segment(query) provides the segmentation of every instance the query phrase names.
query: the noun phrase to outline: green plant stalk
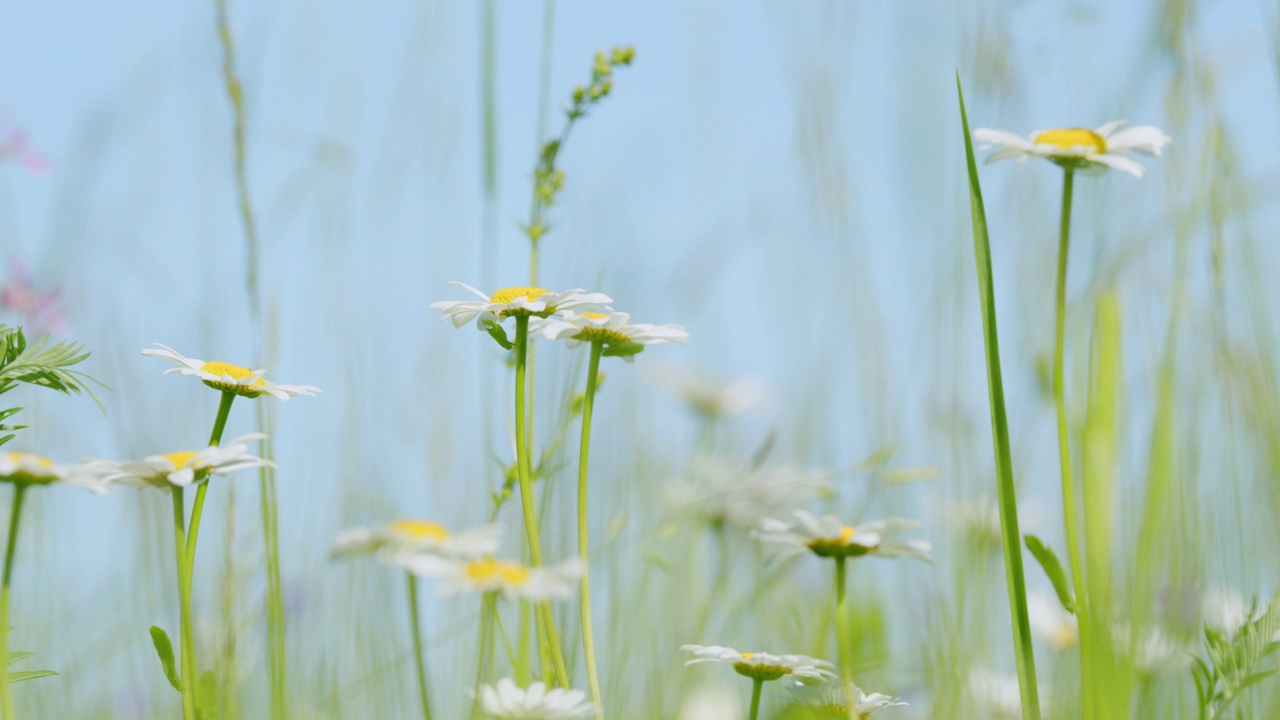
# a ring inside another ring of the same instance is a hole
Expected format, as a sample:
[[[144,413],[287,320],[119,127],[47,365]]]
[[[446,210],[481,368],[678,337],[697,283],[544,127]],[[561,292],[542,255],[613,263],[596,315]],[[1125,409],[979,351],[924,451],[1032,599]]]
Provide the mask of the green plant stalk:
[[[1076,612],[1081,652],[1081,696],[1085,708],[1091,708],[1093,687],[1091,666],[1087,661],[1089,654],[1089,607],[1080,548],[1081,540],[1077,510],[1077,498],[1071,460],[1070,431],[1066,405],[1064,360],[1065,356],[1065,296],[1069,250],[1070,225],[1074,180],[1074,168],[1065,167],[1064,174],[1055,296],[1055,337],[1052,385],[1057,417],[1057,429],[1060,460],[1064,526],[1073,587],[1077,607]]]
[[[834,585],[838,658],[849,720],[860,720],[853,697],[853,682],[852,659],[850,655],[851,642],[846,592],[847,557],[838,556],[834,558],[835,564]]]
[[[532,565],[537,568],[543,565],[529,456],[528,439],[526,435],[526,372],[529,316],[525,314],[516,315],[515,422],[517,470],[523,514]],[[539,646],[549,652],[553,662],[558,681],[562,687],[569,688],[569,679],[549,603],[544,601],[537,603],[537,614],[544,631],[536,633],[539,639]]]
[[[982,311],[984,342],[992,423],[992,435],[998,485],[998,499],[1008,595],[1024,720],[1040,720],[1039,692],[1026,598],[1025,579],[1021,553],[1022,541],[1018,523],[1016,497],[999,351],[998,330],[989,239],[980,183],[958,70],[957,88],[964,138],[971,205],[975,261]]]
[[[8,667],[9,648],[8,641],[10,609],[11,581],[19,523],[27,486],[23,483],[16,483],[11,507],[3,574],[3,584],[0,588],[0,708],[4,720],[15,720],[16,716],[11,691]]]
[[[171,489],[180,610],[180,660],[182,679],[182,687],[181,691],[184,720],[194,720],[196,716],[195,709],[195,694],[196,690],[193,636],[191,615],[190,578],[191,574],[188,566],[186,551],[184,489],[175,485]]]
[[[753,680],[753,688],[750,709],[749,720],[757,720],[759,713],[759,708],[764,680],[757,678]]]
[[[597,709],[596,718],[603,718],[603,711],[593,635],[589,573],[588,473],[590,436],[594,401],[597,386],[599,365],[603,349],[603,341],[592,341],[588,368],[586,390],[582,410],[578,487],[578,544],[579,556],[582,562],[582,575],[580,579],[580,605],[581,631],[589,690]]]
[[[427,674],[423,647],[416,578],[412,573],[406,572],[408,596],[416,671],[416,677],[425,720],[431,720],[432,716],[427,683]]]
[[[196,547],[203,508],[208,488],[207,477],[204,482],[199,482],[191,515],[185,550],[189,569],[194,567]],[[215,446],[220,444],[230,410],[236,396],[233,392],[223,390],[208,445]]]
[[[482,598],[480,620],[480,634],[478,646],[476,675],[472,693],[473,700],[470,713],[471,720],[477,720],[480,716],[479,699],[480,687],[483,681],[488,642],[491,632],[490,621],[496,611],[496,604],[494,600],[494,593],[490,592],[484,594]],[[521,686],[527,686],[527,681],[521,681]],[[515,671],[519,679],[519,670]]]
[[[282,720],[286,715],[285,675],[286,671],[284,603],[279,554],[278,509],[274,469],[265,465],[259,469],[259,496],[264,543],[267,586],[266,605],[272,709],[274,720]],[[263,458],[270,459],[273,455],[270,404],[259,402],[257,410],[258,427],[268,436],[261,442]]]

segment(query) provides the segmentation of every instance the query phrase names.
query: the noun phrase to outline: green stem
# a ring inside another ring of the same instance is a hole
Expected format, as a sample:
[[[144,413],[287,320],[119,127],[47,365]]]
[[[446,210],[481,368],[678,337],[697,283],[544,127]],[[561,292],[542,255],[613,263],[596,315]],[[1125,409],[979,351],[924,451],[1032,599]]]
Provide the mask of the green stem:
[[[190,521],[189,530],[186,541],[186,552],[188,568],[194,568],[196,547],[202,514],[208,487],[207,479],[198,484]],[[220,444],[232,404],[236,396],[233,392],[223,391],[208,446],[216,446]]]
[[[484,676],[486,652],[490,630],[490,621],[495,611],[495,606],[493,600],[493,593],[486,593],[482,599],[480,619],[480,634],[477,652],[477,664],[476,675],[472,695],[473,700],[470,715],[471,720],[476,720],[480,717],[479,698],[480,689]]]
[[[1074,169],[1065,168],[1064,175],[1055,297],[1055,344],[1053,364],[1053,393],[1056,406],[1065,534],[1073,585],[1076,597],[1078,626],[1080,631],[1082,696],[1088,712],[1091,687],[1085,649],[1088,627],[1088,607],[1080,549],[1076,497],[1072,467],[1065,393],[1064,361],[1065,349],[1065,297],[1073,191]]]
[[[753,680],[753,688],[750,709],[749,720],[757,720],[758,716],[763,684],[764,680],[757,678]]]
[[[836,627],[839,663],[846,707],[849,720],[859,720],[853,693],[852,659],[850,655],[851,642],[846,594],[846,557],[838,556],[834,558],[835,563],[834,586],[836,606]]]
[[[185,532],[185,509],[183,495],[184,491],[183,487],[175,486],[171,489],[180,608],[180,655],[182,688],[183,720],[195,720],[195,694],[196,688],[195,657],[191,613],[191,597],[190,570],[187,560]]]
[[[16,716],[11,692],[7,658],[9,654],[8,636],[9,630],[11,581],[19,523],[27,485],[23,483],[16,483],[11,509],[3,573],[3,584],[0,588],[0,709],[4,720],[14,720]]]
[[[578,488],[578,548],[582,566],[582,575],[580,581],[580,604],[581,630],[589,689],[597,708],[596,718],[603,718],[601,695],[594,644],[590,594],[589,571],[588,481],[588,471],[590,436],[595,392],[597,388],[598,372],[603,346],[602,341],[593,341],[591,347],[586,390],[582,411]]]
[[[408,595],[416,670],[417,681],[425,720],[431,720],[432,716],[427,685],[427,674],[423,650],[416,577],[411,573],[406,573]]]
[[[529,546],[531,560],[533,567],[542,567],[542,560],[531,470],[529,456],[530,451],[526,434],[526,368],[528,356],[528,333],[529,315],[521,314],[516,317],[515,422],[517,469],[523,514]],[[545,647],[551,655],[558,681],[562,687],[569,688],[569,679],[549,603],[545,601],[537,603],[537,613],[545,632],[537,633],[540,648]]]
[[[271,466],[259,467],[260,512],[263,531],[267,585],[266,592],[266,611],[271,689],[272,719],[281,720],[287,716],[285,671],[286,667],[284,604],[279,555],[278,510],[274,470]],[[273,457],[270,405],[264,402],[257,405],[258,426],[267,436],[261,443],[262,457],[269,459]]]

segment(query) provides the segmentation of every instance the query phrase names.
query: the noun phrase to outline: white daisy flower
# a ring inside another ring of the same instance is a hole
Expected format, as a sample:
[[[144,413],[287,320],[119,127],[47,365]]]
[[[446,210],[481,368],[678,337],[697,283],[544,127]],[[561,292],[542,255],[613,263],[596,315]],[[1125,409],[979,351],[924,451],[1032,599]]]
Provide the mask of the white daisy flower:
[[[804,706],[818,718],[830,718],[830,720],[845,720],[848,716],[848,707],[845,700],[846,695],[839,683],[830,683],[816,688],[799,682],[787,689],[796,703]],[[908,705],[898,698],[879,693],[866,694],[859,688],[850,684],[852,690],[857,696],[854,705],[858,718],[867,718],[888,707]]]
[[[702,685],[690,692],[682,702],[678,712],[678,720],[742,720],[746,715],[739,694],[722,685]]]
[[[771,390],[763,380],[753,377],[741,377],[728,382],[723,382],[701,374],[668,367],[660,370],[657,378],[659,383],[673,391],[689,406],[708,418],[721,419],[739,416],[763,404],[771,396]]]
[[[482,710],[495,718],[529,720],[564,720],[595,715],[598,706],[586,699],[586,693],[580,690],[548,689],[542,681],[534,682],[525,689],[519,688],[512,679],[505,678],[498,681],[496,686],[484,685],[480,686],[478,699]]]
[[[1172,637],[1157,625],[1152,625],[1140,630],[1134,639],[1131,627],[1126,623],[1117,623],[1112,629],[1115,646],[1130,656],[1135,667],[1144,675],[1154,675],[1179,670],[1189,665],[1195,649],[1193,645],[1182,642]]]
[[[439,591],[443,596],[465,592],[501,592],[506,598],[535,600],[568,599],[575,592],[583,567],[581,560],[574,558],[556,565],[539,567],[527,566],[518,561],[487,557],[463,560],[430,555],[419,555],[404,559],[403,566],[412,573],[441,581]]]
[[[406,560],[416,555],[425,553],[454,558],[476,558],[493,554],[499,549],[502,533],[499,525],[488,525],[452,533],[444,525],[431,521],[415,519],[397,519],[372,528],[359,527],[342,530],[336,538],[332,552],[332,558],[347,558],[362,555],[374,555],[379,561],[392,566],[403,566]]]
[[[276,466],[272,462],[248,453],[249,444],[266,438],[262,433],[250,433],[221,444],[197,450],[188,450],[148,456],[140,460],[129,460],[118,462],[99,460],[91,461],[106,483],[164,488],[189,486],[214,474],[223,475],[245,469]]]
[[[765,652],[741,652],[729,647],[686,644],[680,650],[692,653],[695,657],[684,664],[687,666],[700,663],[715,662],[731,665],[737,673],[755,680],[774,680],[786,676],[819,680],[829,680],[835,678],[834,666],[829,662],[807,656],[794,654],[777,655]]]
[[[1027,604],[1030,628],[1036,634],[1059,650],[1067,649],[1076,645],[1079,639],[1078,624],[1075,616],[1063,608],[1056,596],[1041,592],[1034,592],[1027,595]]]
[[[560,292],[534,287],[510,287],[497,290],[490,296],[467,284],[455,281],[448,284],[460,286],[478,296],[479,300],[433,302],[430,307],[441,311],[458,328],[478,318],[477,326],[482,330],[487,330],[487,323],[500,323],[509,317],[521,314],[546,317],[555,312],[569,310],[597,310],[605,308],[612,300],[608,296],[598,293],[587,293],[582,289],[574,289]]]
[[[752,535],[764,542],[778,544],[781,548],[776,554],[783,558],[810,551],[821,557],[857,557],[870,554],[886,558],[904,556],[932,563],[931,544],[923,540],[892,541],[894,537],[919,527],[918,522],[895,518],[864,523],[856,527],[844,524],[836,515],[828,514],[820,518],[804,510],[796,510],[793,514],[796,520],[789,523],[766,517]]]
[[[1159,157],[1164,147],[1173,140],[1155,126],[1138,126],[1116,131],[1128,121],[1116,120],[1095,129],[1072,128],[1037,131],[1025,138],[1009,131],[983,128],[976,129],[973,135],[982,150],[1000,148],[985,161],[990,163],[1009,158],[1016,158],[1021,162],[1030,157],[1046,158],[1066,168],[1079,168],[1103,171],[1107,168],[1114,168],[1142,179],[1146,169],[1139,163],[1121,153],[1140,153]]]
[[[108,488],[102,480],[100,471],[91,463],[80,463],[72,465],[60,464],[44,456],[25,452],[0,452],[0,482],[8,482],[18,485],[28,486],[60,483],[88,490],[97,494],[105,494]]]
[[[659,325],[644,323],[632,324],[628,313],[614,311],[577,313],[571,310],[565,310],[555,316],[531,319],[529,330],[531,334],[539,334],[550,340],[565,340],[571,348],[587,342],[600,342],[605,346],[604,355],[610,355],[611,349],[629,361],[647,345],[670,343],[688,344],[688,333],[682,325]]]
[[[231,392],[244,397],[257,397],[264,394],[283,400],[299,395],[314,396],[321,392],[315,386],[278,384],[264,379],[265,370],[254,370],[221,361],[206,361],[186,357],[169,347],[156,343],[154,348],[141,350],[143,355],[170,360],[180,367],[167,370],[164,374],[178,373],[199,378],[208,386],[217,390]]]
[[[975,668],[969,673],[967,686],[968,692],[975,706],[990,717],[1006,720],[1016,720],[1022,717],[1022,708],[1019,682],[1016,675],[999,674],[984,668]],[[1039,695],[1042,715],[1047,709],[1048,687],[1042,684],[1039,688]]]
[[[829,471],[787,465],[776,467],[744,467],[719,457],[702,455],[694,458],[687,478],[670,485],[666,492],[667,502],[675,508],[695,514],[710,525],[752,530],[768,515],[791,511],[818,497],[831,497],[834,492]]]

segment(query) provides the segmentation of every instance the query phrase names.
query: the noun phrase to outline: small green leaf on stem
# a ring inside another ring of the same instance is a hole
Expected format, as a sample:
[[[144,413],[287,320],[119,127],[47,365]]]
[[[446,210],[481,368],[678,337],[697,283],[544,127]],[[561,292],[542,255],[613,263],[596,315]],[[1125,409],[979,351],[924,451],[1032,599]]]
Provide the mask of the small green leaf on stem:
[[[175,666],[175,658],[172,644],[166,632],[158,626],[151,626],[150,631],[152,641],[167,679],[174,689],[181,692],[183,688],[180,676]]]
[[[1027,533],[1024,537],[1027,548],[1040,565],[1051,582],[1064,609],[1074,614],[1076,610],[1076,604],[1071,592],[1063,567],[1053,550],[1037,537]]]

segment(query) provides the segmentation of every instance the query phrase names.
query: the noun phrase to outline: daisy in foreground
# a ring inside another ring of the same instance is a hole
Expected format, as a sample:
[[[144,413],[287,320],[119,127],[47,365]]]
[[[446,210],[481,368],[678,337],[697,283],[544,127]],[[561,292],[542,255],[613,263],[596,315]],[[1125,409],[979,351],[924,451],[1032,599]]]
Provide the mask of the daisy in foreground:
[[[459,560],[429,555],[422,555],[406,560],[405,566],[411,573],[441,581],[439,591],[443,596],[465,592],[500,593],[507,598],[533,600],[567,599],[572,595],[575,584],[582,572],[582,562],[576,558],[551,566],[529,566],[515,560],[497,559],[489,557],[467,560]]]
[[[586,700],[586,694],[580,690],[548,689],[543,682],[535,682],[524,689],[518,687],[512,679],[505,678],[498,681],[496,686],[482,685],[479,690],[478,701],[483,711],[495,718],[529,720],[564,720],[594,715],[598,709],[595,704]]]
[[[491,555],[499,549],[502,533],[501,526],[488,525],[452,533],[445,525],[431,521],[416,519],[399,519],[370,528],[360,527],[341,530],[335,541],[331,556],[336,559],[372,555],[385,564],[401,568],[409,558],[422,554],[430,554],[453,558],[475,558]]]
[[[255,370],[221,361],[206,361],[186,357],[169,347],[156,343],[154,348],[141,350],[143,355],[166,359],[180,366],[166,371],[165,374],[178,373],[199,378],[210,388],[251,398],[266,394],[281,400],[287,400],[297,395],[314,396],[321,392],[315,386],[278,384],[265,379],[265,370]]]
[[[600,310],[613,300],[607,296],[599,293],[587,293],[581,288],[558,292],[536,287],[511,287],[499,289],[490,296],[467,284],[455,281],[448,284],[460,286],[477,296],[480,300],[446,301],[432,303],[430,307],[441,311],[458,328],[479,317],[478,327],[486,331],[488,322],[500,323],[509,317],[522,316],[546,317],[555,312],[569,310]]]
[[[835,678],[832,664],[823,660],[797,654],[777,655],[765,652],[741,652],[729,647],[686,644],[680,650],[692,653],[696,657],[686,662],[686,666],[711,662],[728,664],[739,674],[749,678],[754,681],[749,720],[757,720],[763,683],[785,677],[802,678],[823,681]]]
[[[1142,179],[1146,168],[1125,154],[1138,153],[1159,157],[1164,147],[1173,140],[1154,126],[1137,126],[1119,130],[1128,121],[1118,120],[1094,129],[1071,128],[1036,131],[1026,138],[1005,130],[982,128],[974,130],[974,139],[980,143],[980,150],[999,149],[986,159],[987,164],[1012,157],[1024,162],[1029,157],[1046,158],[1065,168],[1103,171],[1111,167]]]
[[[845,699],[846,695],[842,688],[834,684],[816,687],[800,683],[788,688],[794,701],[809,710],[815,718],[835,720],[844,720],[849,717],[849,708]],[[853,708],[856,718],[865,719],[886,708],[896,706],[908,705],[899,699],[880,693],[866,694],[859,688],[850,684],[852,698],[855,697]]]
[[[872,555],[889,558],[905,556],[931,563],[931,543],[917,539],[902,541],[892,539],[919,526],[918,522],[895,518],[869,522],[857,526],[845,525],[836,515],[827,514],[820,518],[804,510],[796,510],[793,514],[796,521],[789,523],[766,517],[753,534],[760,541],[779,545],[778,556],[789,557],[809,551],[821,557],[844,558]]]
[[[603,355],[619,355],[629,361],[647,345],[670,343],[688,344],[688,333],[683,326],[672,324],[658,325],[647,323],[632,324],[628,313],[614,311],[577,313],[572,310],[566,310],[556,316],[532,319],[530,325],[530,332],[552,340],[566,340],[569,347],[575,347],[584,343],[598,343],[603,346]]]
[[[245,469],[275,466],[272,462],[248,453],[249,443],[265,439],[262,433],[251,433],[236,438],[221,445],[212,445],[199,450],[186,450],[148,456],[140,460],[129,460],[118,462],[99,460],[90,461],[88,465],[101,474],[105,483],[164,488],[183,488],[202,481],[215,474],[224,475]]]

